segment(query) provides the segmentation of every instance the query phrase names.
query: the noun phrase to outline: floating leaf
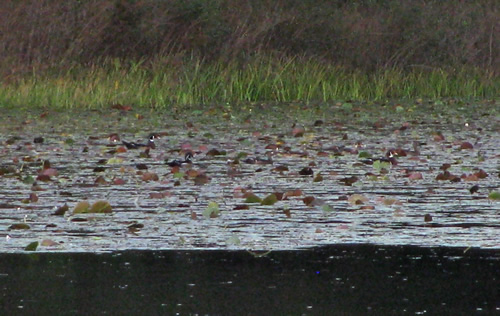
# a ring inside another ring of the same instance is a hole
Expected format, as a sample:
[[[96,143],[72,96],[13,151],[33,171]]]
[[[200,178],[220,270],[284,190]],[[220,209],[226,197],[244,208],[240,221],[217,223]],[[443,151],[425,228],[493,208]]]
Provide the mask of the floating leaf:
[[[493,191],[489,193],[488,197],[489,199],[497,201],[500,200],[500,191]]]
[[[314,177],[313,182],[319,182],[323,181],[323,176],[319,173]]]
[[[248,210],[249,208],[249,206],[247,205],[241,204],[243,205],[237,205],[232,209],[235,210]]]
[[[347,177],[340,180],[340,182],[342,182],[347,186],[353,186],[351,185],[358,181],[358,178],[355,176],[350,176],[352,177]]]
[[[393,205],[401,205],[401,202],[399,200],[391,198],[384,198],[382,201],[383,204],[388,206]]]
[[[358,156],[360,158],[371,158],[372,156],[371,154],[365,151],[361,151]]]
[[[302,137],[304,135],[305,131],[305,129],[300,127],[294,127],[292,131],[292,135],[295,137]]]
[[[348,198],[348,202],[354,205],[364,204],[364,203],[368,201],[368,198],[360,194],[353,194]]]
[[[78,202],[73,211],[73,214],[84,213],[88,213],[88,211],[90,207],[90,205],[88,201],[80,201],[82,202]]]
[[[155,173],[149,172],[145,172],[141,177],[143,181],[159,181],[159,176]]]
[[[289,208],[287,207],[286,206],[283,210],[283,212],[287,218],[291,218],[291,212]]]
[[[283,199],[287,199],[289,197],[293,197],[302,196],[303,194],[302,190],[298,189],[294,190],[288,191],[283,195]]]
[[[101,200],[94,203],[88,212],[93,213],[110,213],[112,212],[112,208],[109,202]]]
[[[12,230],[25,230],[30,229],[30,226],[28,224],[22,223],[16,223],[18,224],[13,224],[9,226],[9,229]]]
[[[210,178],[205,174],[198,174],[194,179],[195,186],[196,185],[203,185],[209,182],[210,180]]]
[[[37,176],[36,180],[38,181],[47,182],[51,181],[51,180],[50,176],[42,174],[41,174]]]
[[[38,247],[39,244],[38,241],[34,241],[36,242],[32,242],[25,247],[24,250],[27,251],[36,251]]]
[[[56,209],[56,210],[53,215],[61,216],[65,214],[68,210],[69,208],[67,204],[65,203],[64,205]]]
[[[305,205],[310,206],[311,206],[313,202],[315,199],[315,198],[311,196],[307,196],[303,198],[303,201]]]
[[[48,239],[44,239],[43,241],[42,239],[41,246],[48,247],[60,246],[58,245],[60,244],[52,240]]]
[[[31,185],[32,184],[36,181],[35,180],[32,176],[27,176],[23,178],[22,181],[25,184]]]
[[[185,175],[185,173],[183,172],[177,172],[173,174],[173,178],[176,179],[180,179],[184,177]]]
[[[418,172],[412,172],[414,173],[409,173],[411,174],[407,177],[411,180],[419,180],[423,179],[423,177],[422,173]]]
[[[478,178],[483,179],[488,177],[488,173],[487,173],[483,170],[481,169],[477,172],[473,174],[476,175]]]
[[[451,167],[451,164],[449,163],[445,163],[438,169],[445,171]]]
[[[114,180],[113,178],[113,184],[116,185],[122,185],[126,183],[127,182],[123,179],[119,178],[115,178]]]
[[[331,205],[324,204],[321,208],[323,212],[328,213],[330,213],[334,211],[333,207],[329,206]]]
[[[94,181],[95,184],[100,185],[106,185],[107,183],[106,179],[102,176],[98,176],[100,177],[97,177]]]
[[[107,164],[119,164],[123,163],[123,159],[115,157],[108,159]]]
[[[379,172],[383,169],[384,169],[388,170],[390,167],[390,162],[383,161],[377,160],[376,159],[373,163],[373,168],[379,171]]]
[[[163,191],[165,192],[153,192],[149,194],[149,198],[154,199],[161,199],[171,195],[171,192],[167,191]]]
[[[226,155],[226,151],[220,151],[214,148],[214,149],[209,150],[206,154],[208,156],[215,156]]]
[[[243,202],[248,203],[261,203],[262,201],[263,200],[254,194],[253,193],[249,193],[246,197],[245,201]]]
[[[229,245],[240,245],[241,243],[241,241],[237,235],[232,235],[231,237],[226,240],[226,244]]]
[[[215,202],[211,201],[210,203],[209,201],[207,208],[203,211],[202,215],[206,218],[214,218],[219,216],[220,212],[220,210],[218,204]]]
[[[473,149],[473,145],[469,142],[463,142],[462,144],[461,142],[460,149]]]
[[[271,194],[262,200],[261,205],[271,205],[275,204],[278,200],[275,194]]]
[[[273,171],[282,172],[289,171],[289,168],[287,166],[281,165],[276,166],[273,170],[272,168]]]
[[[431,215],[429,214],[425,214],[424,217],[424,221],[427,222],[431,222],[433,220]]]

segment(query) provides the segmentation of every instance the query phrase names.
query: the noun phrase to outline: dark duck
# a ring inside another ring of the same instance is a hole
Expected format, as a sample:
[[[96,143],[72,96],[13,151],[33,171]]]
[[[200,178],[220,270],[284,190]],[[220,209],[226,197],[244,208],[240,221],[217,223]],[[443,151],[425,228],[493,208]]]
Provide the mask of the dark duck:
[[[186,164],[191,164],[192,162],[193,155],[191,152],[187,152],[185,155],[184,160],[180,160],[176,159],[170,162],[166,161],[166,164],[171,167],[180,167]]]
[[[150,135],[147,143],[146,144],[142,143],[130,142],[122,140],[122,142],[126,147],[128,149],[155,149],[155,147],[156,147],[154,142],[156,138],[156,136],[154,135]]]

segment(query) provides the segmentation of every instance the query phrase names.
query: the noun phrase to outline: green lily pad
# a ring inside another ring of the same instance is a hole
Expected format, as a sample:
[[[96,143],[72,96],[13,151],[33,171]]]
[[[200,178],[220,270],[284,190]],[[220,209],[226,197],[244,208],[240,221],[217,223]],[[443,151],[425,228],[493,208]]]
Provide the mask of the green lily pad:
[[[25,185],[26,184],[30,185],[34,183],[35,181],[35,179],[31,176],[29,175],[25,177],[22,180],[22,181]]]
[[[500,200],[500,192],[498,191],[492,191],[491,193],[490,191],[488,198],[489,196],[489,199],[497,201]]]
[[[329,205],[325,204],[320,208],[322,209],[324,213],[330,213],[334,211],[334,208]]]
[[[16,223],[18,224],[13,224],[9,226],[9,229],[14,230],[23,230],[30,229],[30,226],[28,224],[22,223]]]
[[[257,196],[256,195],[252,193],[253,194],[248,195],[244,202],[247,203],[261,203],[262,201],[262,199]]]
[[[112,158],[110,158],[107,162],[107,164],[121,164],[123,161],[123,159],[114,157]]]
[[[24,250],[27,251],[36,251],[39,244],[38,241],[34,241],[36,242],[32,242],[25,247]]]
[[[173,178],[176,179],[180,179],[184,177],[185,175],[185,173],[181,172],[176,172],[175,174],[174,172]]]
[[[391,164],[388,162],[377,160],[373,162],[373,168],[379,171],[383,169],[389,170]]]
[[[358,156],[360,158],[371,158],[371,154],[365,151],[361,151]]]
[[[98,201],[93,204],[89,211],[91,213],[110,213],[112,212],[112,208],[109,202],[100,200],[102,201]]]
[[[275,204],[278,200],[276,195],[275,194],[271,194],[269,195],[261,201],[261,205],[271,205]]]
[[[86,213],[110,213],[112,212],[112,208],[108,201],[99,201],[95,202],[91,207],[88,201],[80,201],[75,207],[73,214]]]
[[[211,201],[210,203],[209,201],[207,208],[203,211],[202,215],[206,218],[214,218],[219,216],[220,212],[220,210],[218,204],[215,202]]]
[[[73,214],[84,213],[88,213],[89,207],[90,209],[90,205],[88,201],[82,201],[78,202],[73,211]]]
[[[241,243],[241,241],[238,236],[234,235],[231,236],[231,237],[226,240],[226,244],[229,245],[240,245]]]

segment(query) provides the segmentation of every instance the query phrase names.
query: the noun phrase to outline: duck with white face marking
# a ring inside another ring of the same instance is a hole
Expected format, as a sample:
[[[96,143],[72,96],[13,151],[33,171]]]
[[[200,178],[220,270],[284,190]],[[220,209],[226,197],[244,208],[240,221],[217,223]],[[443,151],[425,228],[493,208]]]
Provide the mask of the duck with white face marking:
[[[146,144],[133,142],[128,142],[124,140],[122,140],[122,142],[126,147],[128,149],[155,149],[156,147],[154,142],[157,137],[153,134],[152,133],[149,137],[148,141]]]
[[[166,161],[165,162],[168,166],[173,167],[180,167],[186,164],[192,164],[193,154],[192,152],[187,152],[185,155],[184,160],[180,160],[176,159],[170,162]]]

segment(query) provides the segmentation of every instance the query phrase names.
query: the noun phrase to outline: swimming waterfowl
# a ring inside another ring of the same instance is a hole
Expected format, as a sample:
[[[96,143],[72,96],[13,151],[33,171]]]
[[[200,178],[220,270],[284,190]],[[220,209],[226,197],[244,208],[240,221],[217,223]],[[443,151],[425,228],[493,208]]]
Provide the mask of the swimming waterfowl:
[[[392,152],[391,150],[387,152],[386,157],[370,158],[362,160],[360,161],[363,163],[369,165],[374,165],[372,164],[376,161],[391,163],[393,165],[397,165],[398,163],[395,157],[398,155],[393,151]]]
[[[184,160],[177,160],[177,159],[170,162],[166,162],[167,165],[171,167],[179,167],[185,164],[191,164],[192,162],[193,155],[191,152],[187,152],[185,155],[185,156]]]
[[[147,144],[138,143],[134,142],[129,142],[122,140],[122,142],[126,147],[128,149],[143,149],[141,148],[150,149],[155,149],[155,145],[154,141],[156,137],[155,135],[150,135],[149,139]]]

